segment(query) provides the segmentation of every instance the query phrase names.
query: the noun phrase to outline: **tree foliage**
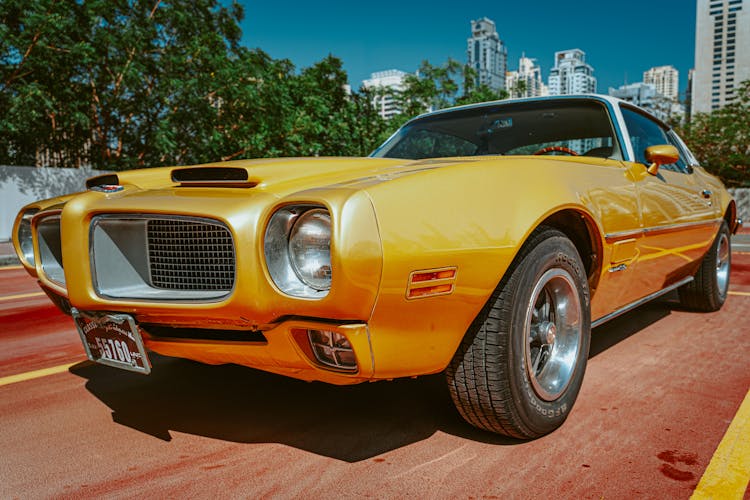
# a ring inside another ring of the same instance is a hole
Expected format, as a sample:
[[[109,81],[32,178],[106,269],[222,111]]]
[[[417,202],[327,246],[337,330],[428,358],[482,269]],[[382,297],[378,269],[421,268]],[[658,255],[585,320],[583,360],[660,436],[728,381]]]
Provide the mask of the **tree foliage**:
[[[0,1],[0,133],[0,164],[75,167],[86,165],[110,170],[258,157],[325,155],[368,155],[402,123],[416,114],[453,105],[500,99],[508,96],[478,84],[476,71],[452,59],[437,67],[424,60],[417,74],[407,76],[404,90],[396,96],[403,112],[389,122],[380,117],[373,104],[378,88],[347,92],[347,77],[340,60],[332,55],[299,72],[289,60],[275,60],[261,50],[241,46],[239,24],[244,14],[241,5],[221,0],[4,0]]]
[[[228,6],[218,0],[86,0],[3,0],[0,4],[0,146],[0,164],[65,166],[72,167],[89,164],[97,168],[116,169],[256,157],[291,155],[362,155],[370,152],[386,132],[387,125],[374,112],[366,96],[354,94],[350,99],[343,88],[348,81],[340,60],[332,56],[298,73],[288,60],[273,60],[265,52],[240,46],[242,9],[236,2]]]
[[[699,113],[691,118],[690,122],[682,132],[692,151],[700,162],[708,171],[721,178],[726,185],[732,187],[750,187],[750,79],[740,85],[735,99],[728,105],[709,114]]]
[[[460,105],[504,99],[508,97],[508,93],[504,91],[496,91],[483,84],[477,84],[477,72],[468,65],[449,58],[446,62],[439,66],[434,66],[428,61],[423,61],[417,73],[406,75],[404,83],[404,89],[395,96],[401,112],[400,116],[394,117],[393,124],[399,124],[416,115],[433,110],[440,109],[454,105]]]

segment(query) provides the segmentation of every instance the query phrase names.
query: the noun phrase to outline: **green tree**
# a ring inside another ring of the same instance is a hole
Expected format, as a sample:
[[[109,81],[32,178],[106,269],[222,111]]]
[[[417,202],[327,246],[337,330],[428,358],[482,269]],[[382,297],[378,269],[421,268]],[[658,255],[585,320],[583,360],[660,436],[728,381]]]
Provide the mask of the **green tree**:
[[[741,84],[733,101],[724,107],[709,114],[699,113],[693,116],[682,134],[695,156],[708,171],[721,178],[726,185],[733,187],[750,187],[750,79]]]
[[[434,66],[427,61],[423,61],[416,75],[407,75],[404,84],[404,90],[397,95],[397,101],[402,111],[401,115],[394,117],[392,124],[399,125],[414,116],[432,110],[436,110],[455,105],[463,105],[504,99],[508,97],[508,93],[504,90],[497,91],[484,84],[478,84],[476,71],[468,65],[464,65],[452,59],[448,59],[442,66]]]
[[[397,127],[382,118],[373,104],[373,91],[366,89],[362,89],[350,97],[348,105],[348,122],[351,123],[348,148],[341,153],[353,156],[362,156],[370,154],[388,138],[394,132]]]
[[[461,96],[456,99],[455,104],[459,105],[470,104],[507,99],[510,94],[505,90],[495,90],[484,84],[480,84],[477,71],[467,64],[461,68],[461,75],[463,79],[463,92]]]
[[[519,98],[526,97],[527,89],[527,82],[524,80],[518,80],[513,87],[509,89],[509,95],[515,98]]]
[[[388,135],[388,125],[375,113],[370,94],[346,92],[347,77],[340,60],[332,56],[298,73],[289,60],[274,60],[261,50],[239,46],[242,7],[217,0],[86,0],[3,0],[0,4],[0,110],[0,164],[42,165],[68,167],[90,164],[98,168],[118,169],[258,157],[302,155],[361,155],[369,153]]]
[[[201,128],[206,117],[203,111],[220,105],[217,97],[224,82],[215,77],[227,71],[228,64],[240,58],[238,47],[242,9],[237,3],[222,8],[217,0],[174,0],[168,3],[157,0],[91,0],[84,2],[72,0],[4,0],[0,6],[0,107],[9,111],[0,118],[0,163],[34,164],[39,156],[47,163],[57,166],[77,166],[85,162],[104,168],[123,168],[185,157],[183,143],[188,141],[198,156],[214,131]]]

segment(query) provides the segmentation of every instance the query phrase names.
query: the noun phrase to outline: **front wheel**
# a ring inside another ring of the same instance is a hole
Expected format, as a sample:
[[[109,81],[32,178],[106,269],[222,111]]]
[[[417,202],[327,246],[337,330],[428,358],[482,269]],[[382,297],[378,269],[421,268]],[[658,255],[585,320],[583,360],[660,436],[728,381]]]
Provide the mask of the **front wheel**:
[[[446,375],[453,400],[463,418],[478,428],[519,438],[535,438],[550,432],[560,426],[567,417],[575,401],[583,379],[590,344],[590,300],[587,278],[579,255],[574,245],[563,233],[551,228],[539,228],[530,238],[521,251],[515,262],[469,329],[446,371]]]

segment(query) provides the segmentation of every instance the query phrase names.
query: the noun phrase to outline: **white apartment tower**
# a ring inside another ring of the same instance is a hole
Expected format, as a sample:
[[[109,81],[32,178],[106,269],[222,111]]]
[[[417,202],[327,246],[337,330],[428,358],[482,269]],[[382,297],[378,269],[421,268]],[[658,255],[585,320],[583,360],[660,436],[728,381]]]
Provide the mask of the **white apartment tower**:
[[[661,66],[651,68],[643,73],[643,83],[654,85],[657,93],[674,101],[678,101],[679,95],[679,73],[677,69],[672,66]]]
[[[596,79],[593,75],[594,69],[585,62],[585,52],[579,49],[573,49],[569,50],[561,51],[555,53],[555,66],[550,71],[548,82],[550,95],[582,94],[583,93],[595,93],[597,88],[597,83]]]
[[[519,60],[519,67],[518,71],[509,71],[506,75],[506,88],[512,98],[531,97],[535,97],[548,95],[548,90],[542,79],[541,70],[535,59],[527,58],[524,53]]]
[[[404,79],[407,73],[396,69],[383,71],[371,73],[371,78],[363,81],[362,86],[368,89],[379,90],[373,98],[373,105],[378,110],[378,114],[385,119],[389,119],[401,112],[396,99],[397,94],[404,90]]]
[[[472,35],[467,41],[467,58],[469,66],[478,73],[477,83],[485,85],[495,90],[505,90],[505,78],[507,67],[507,50],[497,33],[495,23],[486,17],[478,20],[471,21]]]
[[[662,120],[669,123],[678,123],[682,121],[685,115],[685,108],[683,105],[671,98],[666,96],[657,90],[656,86],[652,83],[636,82],[638,83],[627,84],[616,88],[609,88],[609,95],[630,102],[647,110]]]
[[[736,96],[735,92],[741,82],[750,79],[750,0],[697,0],[695,60],[695,68],[691,95],[692,101],[691,113],[700,112],[710,112],[720,108],[731,102]]]

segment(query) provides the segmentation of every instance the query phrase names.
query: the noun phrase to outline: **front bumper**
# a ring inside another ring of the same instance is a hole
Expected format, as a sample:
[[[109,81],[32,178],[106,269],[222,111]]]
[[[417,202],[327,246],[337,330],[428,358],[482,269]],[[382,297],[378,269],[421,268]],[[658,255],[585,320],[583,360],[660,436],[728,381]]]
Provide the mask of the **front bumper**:
[[[27,270],[37,276],[43,289],[63,311],[69,314],[71,306],[86,313],[120,313],[132,316],[143,331],[144,346],[155,352],[211,364],[235,363],[305,380],[319,380],[339,384],[350,384],[373,378],[372,352],[366,323],[373,310],[381,278],[382,252],[374,211],[367,195],[352,189],[317,190],[314,194],[297,193],[280,199],[267,193],[236,189],[170,188],[150,191],[128,186],[116,193],[84,192],[51,209],[42,206],[31,222],[36,261],[34,267],[26,263]],[[132,276],[132,269],[142,273],[142,266],[126,267],[138,259],[132,256],[144,247],[141,218],[196,221],[213,220],[227,230],[234,254],[232,287],[206,297],[192,291],[148,294],[142,278]],[[275,286],[266,267],[263,240],[267,222],[280,207],[305,203],[327,207],[335,225],[331,242],[333,277],[332,290],[323,298],[303,298],[286,295]],[[356,369],[342,370],[319,363],[297,331],[309,329],[335,332],[347,338],[356,359]],[[179,333],[199,329],[207,335],[180,337]],[[40,231],[47,224],[56,228],[55,238]],[[107,230],[106,238],[93,238],[96,228]],[[234,333],[232,340],[221,340],[221,331]],[[178,333],[168,337],[160,336],[167,328]],[[263,341],[252,340],[260,334]],[[100,242],[112,242],[107,248]]]
[[[372,351],[368,326],[362,323],[348,324],[291,319],[262,332],[262,337],[247,341],[235,340],[230,341],[206,339],[161,338],[150,334],[147,327],[142,333],[145,345],[149,350],[164,355],[189,359],[208,364],[238,364],[306,381],[320,381],[340,385],[355,384],[372,379],[374,371]],[[309,346],[307,337],[299,334],[308,330],[326,330],[344,335],[350,343],[356,359],[357,365],[356,371],[337,370],[324,366],[316,360]],[[252,332],[248,332],[248,339],[253,337]],[[238,336],[244,332],[237,332]]]

